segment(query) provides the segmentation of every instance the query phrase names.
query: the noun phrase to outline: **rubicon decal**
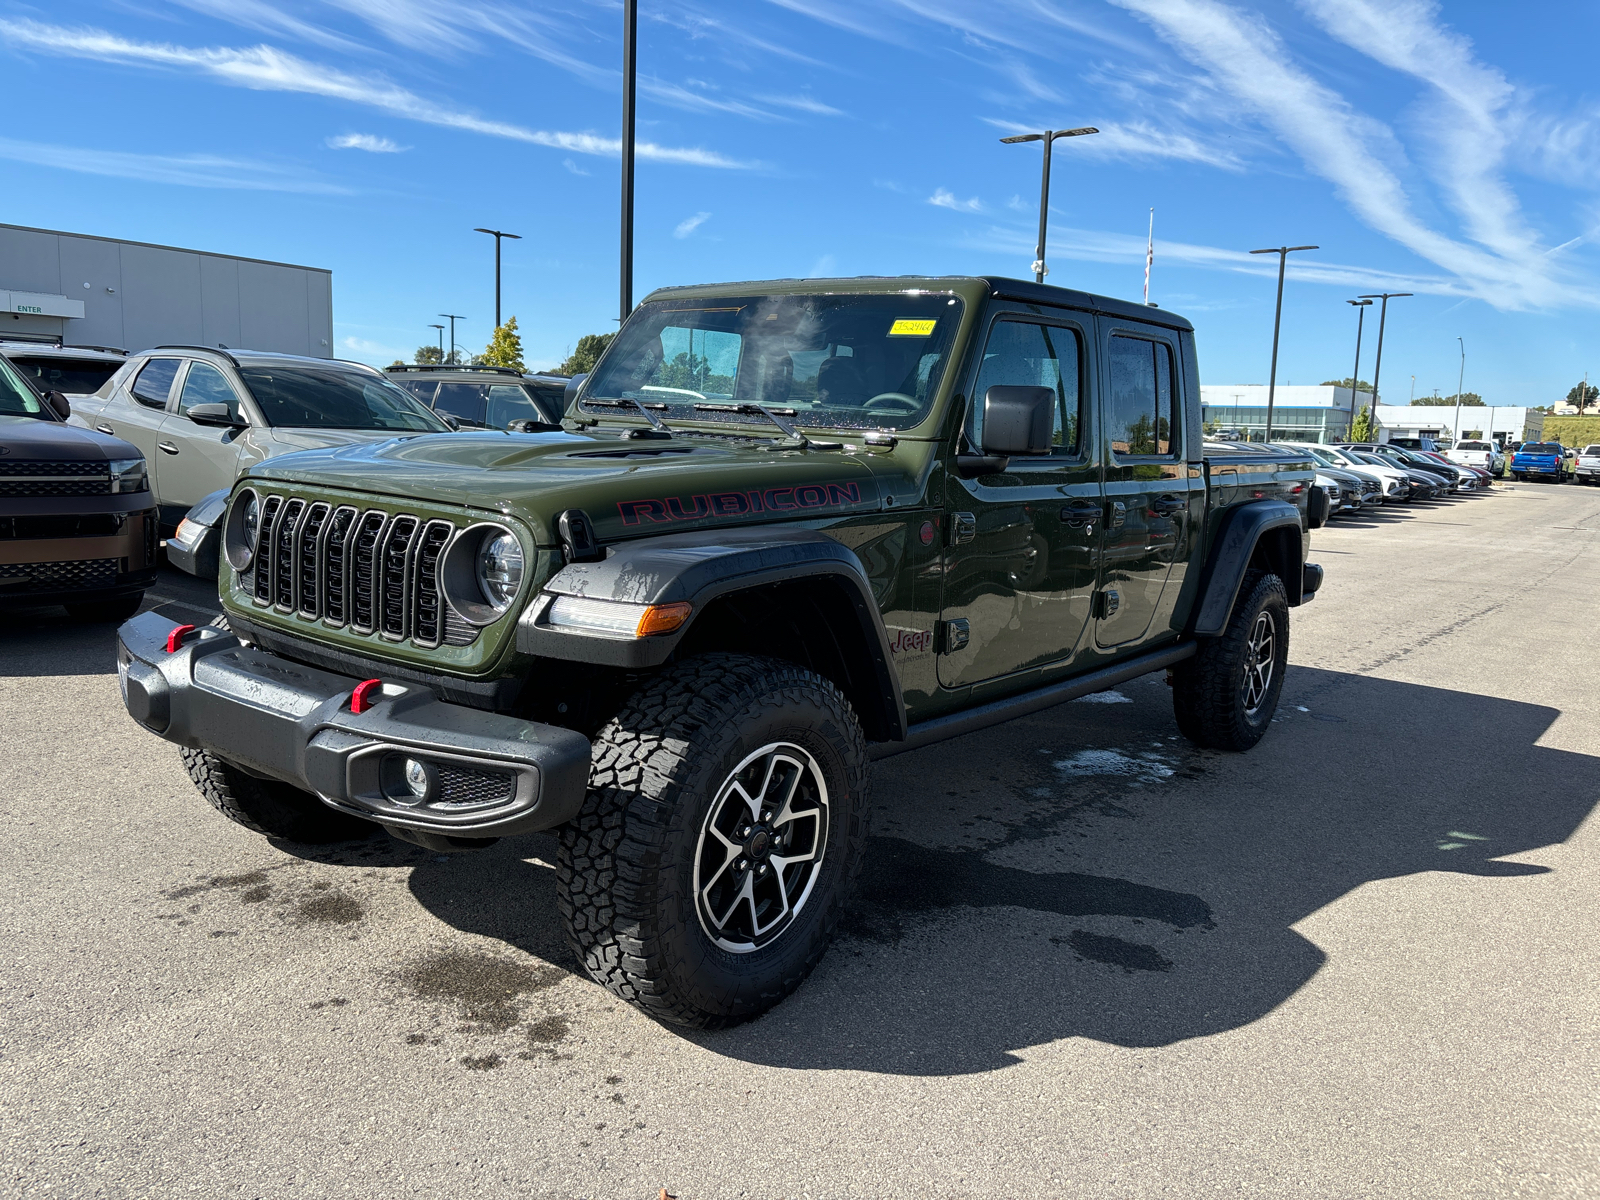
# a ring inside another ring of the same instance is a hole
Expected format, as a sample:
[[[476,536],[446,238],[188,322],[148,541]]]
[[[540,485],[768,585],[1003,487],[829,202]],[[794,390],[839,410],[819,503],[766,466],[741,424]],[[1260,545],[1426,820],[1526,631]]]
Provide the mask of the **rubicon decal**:
[[[807,485],[746,491],[699,494],[688,497],[671,497],[618,502],[618,509],[624,525],[637,525],[642,522],[671,523],[759,513],[846,507],[861,504],[860,485],[853,482],[845,484]]]

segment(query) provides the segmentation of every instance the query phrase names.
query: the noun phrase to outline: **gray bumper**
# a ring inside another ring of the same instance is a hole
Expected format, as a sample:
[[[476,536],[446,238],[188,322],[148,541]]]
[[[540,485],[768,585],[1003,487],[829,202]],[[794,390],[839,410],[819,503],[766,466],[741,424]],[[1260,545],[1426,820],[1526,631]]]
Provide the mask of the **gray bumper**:
[[[175,653],[166,652],[167,637],[178,624],[151,611],[126,622],[119,630],[118,667],[124,702],[133,719],[177,746],[206,749],[254,773],[281,780],[315,794],[331,807],[387,826],[453,838],[493,838],[547,829],[571,819],[584,799],[589,769],[590,742],[574,731],[439,701],[427,687],[386,682],[376,703],[358,716],[350,711],[350,695],[359,680],[301,665],[240,643],[230,632],[212,628],[197,629]],[[409,757],[426,763],[432,790],[417,800],[404,786],[402,763]]]

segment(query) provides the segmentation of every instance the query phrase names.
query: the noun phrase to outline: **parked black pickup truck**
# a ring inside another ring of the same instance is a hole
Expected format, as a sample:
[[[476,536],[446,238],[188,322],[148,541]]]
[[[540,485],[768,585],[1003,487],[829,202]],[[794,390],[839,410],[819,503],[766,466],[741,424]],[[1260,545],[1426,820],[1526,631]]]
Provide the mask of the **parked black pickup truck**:
[[[1314,463],[1290,448],[1204,452],[1193,328],[1182,318],[1151,307],[1001,278],[879,278],[748,283],[659,290],[638,307],[570,403],[562,431],[455,433],[284,455],[252,466],[235,487],[224,518],[221,596],[228,628],[190,629],[149,613],[122,626],[119,664],[133,717],[179,746],[198,789],[228,817],[261,832],[302,840],[339,838],[371,822],[420,845],[452,851],[535,830],[558,831],[561,905],[575,949],[594,979],[658,1017],[692,1026],[724,1025],[762,1012],[796,988],[824,952],[864,853],[870,759],[933,743],[1163,669],[1169,673],[1179,729],[1200,745],[1243,751],[1267,732],[1286,670],[1290,609],[1312,598],[1323,573],[1304,559]]]

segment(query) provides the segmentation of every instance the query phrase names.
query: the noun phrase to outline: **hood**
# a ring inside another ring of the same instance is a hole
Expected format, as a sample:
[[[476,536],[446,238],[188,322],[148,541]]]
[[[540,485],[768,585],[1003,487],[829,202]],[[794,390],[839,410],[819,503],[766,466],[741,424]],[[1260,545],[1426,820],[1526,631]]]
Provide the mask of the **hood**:
[[[122,439],[51,420],[0,413],[0,461],[25,459],[60,461],[103,460],[144,457],[138,449]]]
[[[555,516],[572,507],[587,512],[601,541],[777,520],[814,519],[878,510],[881,498],[872,472],[860,456],[839,450],[765,449],[761,443],[690,437],[629,440],[614,436],[558,433],[461,432],[414,436],[279,455],[250,468],[251,478],[409,498],[518,516],[532,527],[541,544],[553,545]]]
[[[270,428],[270,438],[278,445],[286,448],[285,452],[307,449],[332,448],[372,443],[392,439],[396,436],[393,430],[331,429],[275,426]]]

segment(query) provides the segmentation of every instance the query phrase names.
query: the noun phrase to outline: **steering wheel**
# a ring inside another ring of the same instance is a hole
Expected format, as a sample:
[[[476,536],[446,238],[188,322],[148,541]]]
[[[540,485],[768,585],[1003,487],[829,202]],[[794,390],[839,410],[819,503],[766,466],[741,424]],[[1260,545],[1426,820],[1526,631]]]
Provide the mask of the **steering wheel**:
[[[885,392],[877,395],[866,401],[863,407],[867,409],[888,409],[900,412],[908,413],[916,411],[921,405],[912,397],[903,393],[895,392]]]

